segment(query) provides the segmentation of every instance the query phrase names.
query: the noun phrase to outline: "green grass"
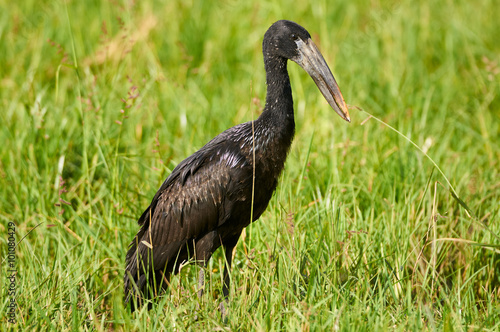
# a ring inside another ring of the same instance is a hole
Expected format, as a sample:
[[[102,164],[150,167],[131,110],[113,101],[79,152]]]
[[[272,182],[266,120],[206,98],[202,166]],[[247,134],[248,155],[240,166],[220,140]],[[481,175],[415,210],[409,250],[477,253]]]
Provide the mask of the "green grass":
[[[221,330],[380,330],[417,331],[426,330],[467,331],[500,329],[500,44],[500,6],[494,1],[440,1],[417,2],[339,1],[289,2],[285,1],[209,2],[181,1],[43,1],[1,2],[0,8],[0,191],[2,295],[0,305],[0,330]],[[200,302],[196,296],[198,266],[186,266],[151,311],[130,314],[122,304],[124,263],[127,247],[138,228],[136,221],[173,167],[227,127],[258,117],[264,103],[265,89],[261,47],[263,33],[275,20],[292,19],[308,29],[324,54],[348,103],[373,114],[351,109],[352,124],[347,124],[331,110],[307,74],[292,62],[289,67],[295,101],[296,137],[279,186],[261,220],[249,226],[237,246],[232,273],[231,295],[227,322],[220,318],[222,254],[218,251],[209,264],[208,291]],[[16,222],[17,325],[8,324],[7,223]]]

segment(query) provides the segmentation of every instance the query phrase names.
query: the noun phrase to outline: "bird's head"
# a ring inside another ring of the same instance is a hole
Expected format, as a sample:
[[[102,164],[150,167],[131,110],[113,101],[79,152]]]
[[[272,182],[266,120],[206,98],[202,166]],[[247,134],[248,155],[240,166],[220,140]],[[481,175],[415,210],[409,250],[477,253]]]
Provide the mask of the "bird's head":
[[[263,46],[264,57],[280,57],[294,61],[302,67],[312,78],[329,104],[336,112],[340,116],[345,120],[350,122],[349,112],[346,104],[338,86],[326,62],[317,47],[312,40],[308,31],[301,26],[291,21],[281,20],[274,23],[267,31],[264,37]]]

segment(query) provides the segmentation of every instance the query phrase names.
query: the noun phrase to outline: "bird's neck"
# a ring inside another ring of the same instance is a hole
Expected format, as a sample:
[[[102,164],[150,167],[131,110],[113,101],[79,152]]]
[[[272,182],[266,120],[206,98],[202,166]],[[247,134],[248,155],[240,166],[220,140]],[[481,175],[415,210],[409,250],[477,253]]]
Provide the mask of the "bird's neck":
[[[287,70],[287,60],[281,57],[267,57],[265,60],[266,78],[267,90],[266,103],[263,112],[261,116],[262,120],[271,124],[276,128],[279,128],[285,131],[289,131],[292,136],[295,128],[294,119],[293,100],[289,77]]]
[[[282,58],[265,58],[267,86],[266,104],[261,115],[255,122],[256,151],[258,152],[258,158],[262,160],[272,161],[273,166],[272,173],[277,178],[284,167],[284,163],[292,142],[295,130],[292,93],[286,66],[286,60]]]

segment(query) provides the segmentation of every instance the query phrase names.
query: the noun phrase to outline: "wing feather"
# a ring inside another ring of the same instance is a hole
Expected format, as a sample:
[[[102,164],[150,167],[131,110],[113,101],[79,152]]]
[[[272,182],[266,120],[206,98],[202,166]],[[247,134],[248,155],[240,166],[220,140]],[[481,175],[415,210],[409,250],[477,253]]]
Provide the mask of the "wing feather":
[[[154,197],[150,205],[141,216],[138,222],[141,228],[130,245],[126,260],[125,288],[126,293],[130,293],[130,274],[135,284],[143,280],[144,270],[139,268],[142,264],[146,265],[146,270],[152,272],[162,270],[171,262],[176,259],[180,252],[190,241],[198,239],[211,232],[226,221],[229,214],[229,205],[232,197],[239,197],[235,191],[238,186],[231,182],[238,169],[248,168],[248,162],[239,152],[239,146],[228,145],[226,139],[224,146],[214,139],[203,148],[179,164],[164,182]],[[142,290],[144,282],[137,287]]]

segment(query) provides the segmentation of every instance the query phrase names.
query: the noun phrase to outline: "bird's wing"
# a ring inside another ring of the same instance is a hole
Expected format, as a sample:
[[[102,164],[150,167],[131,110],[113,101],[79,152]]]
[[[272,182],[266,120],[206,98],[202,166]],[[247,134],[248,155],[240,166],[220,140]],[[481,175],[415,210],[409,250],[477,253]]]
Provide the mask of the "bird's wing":
[[[189,240],[199,238],[221,225],[227,218],[231,204],[236,200],[247,199],[237,192],[241,187],[241,181],[247,181],[246,176],[242,179],[235,179],[238,174],[248,174],[249,164],[238,151],[238,147],[230,144],[221,144],[216,141],[211,141],[203,148],[179,164],[161,186],[150,205],[139,219],[139,223],[142,227],[130,245],[127,255],[127,271],[136,277],[139,258],[151,269],[153,265],[155,270],[161,269],[170,261],[176,258],[179,251]]]

